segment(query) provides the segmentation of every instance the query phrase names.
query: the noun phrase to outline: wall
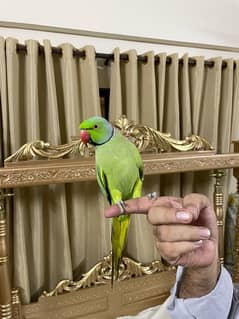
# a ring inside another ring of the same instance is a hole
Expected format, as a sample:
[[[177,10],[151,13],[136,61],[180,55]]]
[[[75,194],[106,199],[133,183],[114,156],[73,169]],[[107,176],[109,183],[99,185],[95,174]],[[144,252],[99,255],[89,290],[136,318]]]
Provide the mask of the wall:
[[[66,1],[46,0],[37,1],[25,0],[18,1],[8,0],[1,3],[0,21],[11,21],[54,26],[110,33],[126,34],[145,37],[149,37],[181,41],[197,42],[239,47],[237,31],[239,27],[237,16],[239,11],[239,2],[235,0],[203,0],[199,1],[185,0],[151,0],[147,1],[139,0],[83,0],[70,0]],[[69,41],[78,47],[86,44],[94,44],[98,50],[104,52],[111,51],[113,47],[118,46],[123,50],[135,47],[140,53],[149,50],[172,52],[176,51],[175,47],[158,45],[153,45],[123,41],[104,40],[93,38],[88,38],[58,34],[35,32],[13,29],[8,30],[0,28],[0,34],[4,36],[14,36],[22,40],[29,38],[36,38],[40,40],[44,38],[50,38],[54,44]],[[191,54],[202,54],[209,56],[222,55],[218,52],[188,48],[178,48],[177,52],[181,54],[187,51]],[[238,56],[238,53],[222,53],[223,57]]]
[[[198,42],[211,43],[225,45],[238,46],[238,31],[239,24],[238,20],[239,4],[237,0],[200,0],[195,1],[191,0],[129,0],[70,0],[66,1],[48,0],[35,1],[29,0],[23,0],[19,1],[11,0],[1,2],[1,7],[0,20],[5,21],[11,21],[38,24],[105,32],[136,35],[141,36],[175,40]]]

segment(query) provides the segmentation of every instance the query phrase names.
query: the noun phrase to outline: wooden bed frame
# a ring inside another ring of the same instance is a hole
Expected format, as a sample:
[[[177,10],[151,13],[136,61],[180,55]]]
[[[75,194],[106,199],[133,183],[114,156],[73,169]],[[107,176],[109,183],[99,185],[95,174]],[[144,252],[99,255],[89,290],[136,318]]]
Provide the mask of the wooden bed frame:
[[[162,303],[168,295],[175,278],[175,271],[174,267],[164,265],[160,260],[144,265],[126,257],[123,260],[120,280],[112,290],[110,283],[111,261],[110,255],[105,257],[77,282],[63,280],[50,292],[44,294],[38,302],[25,305],[21,304],[19,290],[13,287],[9,277],[9,273],[7,220],[5,209],[6,197],[10,196],[8,189],[38,185],[62,183],[82,182],[95,179],[95,169],[92,148],[85,147],[78,139],[73,139],[72,143],[64,145],[54,146],[42,141],[35,141],[24,145],[14,154],[5,160],[5,165],[0,170],[0,277],[0,318],[4,319],[11,318],[37,318],[52,319],[57,318],[112,319],[125,314],[134,314],[148,307]],[[214,203],[218,221],[219,233],[219,257],[223,264],[223,187],[222,183],[223,169],[234,168],[234,175],[239,179],[239,143],[235,141],[235,153],[223,154],[216,154],[215,151],[205,139],[194,135],[183,140],[173,139],[170,134],[164,134],[145,126],[138,125],[123,117],[113,124],[125,135],[134,142],[142,153],[146,175],[208,170],[213,172],[212,176],[216,178],[214,197]],[[239,227],[236,239],[237,244],[236,259],[239,262]],[[234,279],[239,280],[239,265],[235,267]]]

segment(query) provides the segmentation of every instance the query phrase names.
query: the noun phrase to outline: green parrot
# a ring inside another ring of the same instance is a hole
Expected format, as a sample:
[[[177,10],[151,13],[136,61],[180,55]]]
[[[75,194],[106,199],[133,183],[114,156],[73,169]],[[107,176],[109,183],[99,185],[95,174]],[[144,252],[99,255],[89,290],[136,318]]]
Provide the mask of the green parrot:
[[[95,147],[95,157],[97,181],[103,193],[107,198],[110,205],[117,204],[123,209],[124,201],[131,198],[141,197],[141,193],[143,178],[143,162],[136,146],[125,137],[105,119],[99,116],[95,116],[87,119],[80,124],[80,138],[83,143],[92,143]],[[112,248],[112,283],[119,278],[119,268],[123,252],[125,246],[130,219],[130,215],[122,214],[117,217],[113,217],[112,224],[111,238]]]

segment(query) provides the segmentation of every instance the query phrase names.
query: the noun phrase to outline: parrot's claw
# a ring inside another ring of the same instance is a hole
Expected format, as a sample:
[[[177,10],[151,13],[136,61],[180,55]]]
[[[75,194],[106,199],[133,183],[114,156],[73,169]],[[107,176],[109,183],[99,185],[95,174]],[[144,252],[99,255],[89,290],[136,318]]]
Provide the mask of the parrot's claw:
[[[126,214],[126,206],[123,200],[118,200],[120,201],[116,202],[116,205],[119,207],[120,211],[120,215],[122,215]]]
[[[152,192],[146,195],[146,196],[149,198],[147,199],[154,200],[158,199],[158,195],[157,192]]]

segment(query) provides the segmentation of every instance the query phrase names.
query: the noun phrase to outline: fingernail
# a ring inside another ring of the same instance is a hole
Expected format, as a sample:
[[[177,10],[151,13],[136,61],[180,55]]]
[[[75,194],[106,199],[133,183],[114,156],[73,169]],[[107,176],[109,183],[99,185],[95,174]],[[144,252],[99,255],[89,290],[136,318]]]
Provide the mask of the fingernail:
[[[180,211],[176,212],[176,217],[177,219],[182,221],[186,221],[191,219],[191,214],[188,212],[183,211]]]
[[[196,241],[192,244],[196,247],[201,247],[203,243],[203,241],[201,240],[197,241]]]
[[[199,234],[201,238],[207,238],[205,239],[209,238],[211,234],[209,229],[205,228],[200,228],[199,230]]]

